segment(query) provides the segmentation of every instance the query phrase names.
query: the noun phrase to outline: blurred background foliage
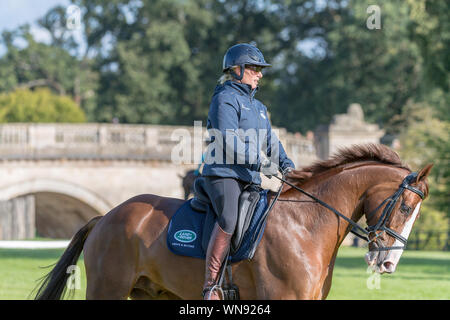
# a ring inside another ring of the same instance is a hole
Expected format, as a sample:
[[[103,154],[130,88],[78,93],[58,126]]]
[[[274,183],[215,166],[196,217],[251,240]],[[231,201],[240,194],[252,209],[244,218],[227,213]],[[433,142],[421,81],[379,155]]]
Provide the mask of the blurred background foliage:
[[[50,34],[50,44],[35,41],[28,25],[2,32],[0,40],[7,50],[0,58],[0,121],[64,122],[77,121],[135,123],[192,125],[194,120],[206,121],[210,98],[221,70],[223,56],[227,48],[238,42],[251,42],[259,47],[273,67],[266,70],[258,96],[269,108],[273,125],[304,133],[330,121],[335,114],[344,113],[350,103],[361,103],[367,121],[378,124],[386,131],[385,144],[398,137],[400,144],[397,149],[406,163],[416,171],[429,162],[435,163],[430,178],[430,199],[425,202],[419,228],[432,229],[438,226],[449,232],[449,136],[450,2],[439,0],[387,0],[379,3],[381,14],[381,29],[369,29],[366,24],[370,14],[367,9],[374,1],[354,0],[226,0],[71,0],[81,11],[82,42],[76,41],[72,31],[66,27],[66,7],[58,6],[48,11],[37,23]]]
[[[39,88],[33,91],[26,89],[17,89],[13,92],[7,93],[0,93],[0,123],[23,122],[45,122],[49,123],[62,122],[86,122],[85,112],[73,101],[71,97],[53,94],[48,88]]]

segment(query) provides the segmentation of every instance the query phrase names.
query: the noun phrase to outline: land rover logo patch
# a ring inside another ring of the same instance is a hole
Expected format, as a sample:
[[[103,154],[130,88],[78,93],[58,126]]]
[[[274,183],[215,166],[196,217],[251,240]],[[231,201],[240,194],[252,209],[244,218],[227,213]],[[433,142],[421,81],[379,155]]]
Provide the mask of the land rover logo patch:
[[[193,242],[196,238],[197,237],[196,233],[190,230],[179,230],[174,234],[174,238],[178,241],[184,243],[188,243]]]

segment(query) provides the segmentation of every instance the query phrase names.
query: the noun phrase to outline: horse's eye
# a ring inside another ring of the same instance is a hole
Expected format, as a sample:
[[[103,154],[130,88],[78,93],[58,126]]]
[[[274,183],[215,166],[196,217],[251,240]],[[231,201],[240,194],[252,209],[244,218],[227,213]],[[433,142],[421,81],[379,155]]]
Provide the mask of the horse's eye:
[[[412,208],[407,205],[403,203],[402,203],[400,208],[401,212],[407,215],[409,215],[411,212]]]

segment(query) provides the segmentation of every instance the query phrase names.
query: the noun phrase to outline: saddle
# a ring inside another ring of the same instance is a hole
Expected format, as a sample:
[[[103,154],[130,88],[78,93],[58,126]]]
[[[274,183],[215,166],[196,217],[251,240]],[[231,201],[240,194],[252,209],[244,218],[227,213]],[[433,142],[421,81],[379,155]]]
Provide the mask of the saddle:
[[[174,214],[169,222],[167,233],[167,246],[175,254],[205,259],[207,249],[212,231],[217,218],[204,187],[205,181],[203,177],[198,177],[195,183],[195,197],[186,201]],[[268,210],[268,201],[267,196],[268,190],[263,189],[258,186],[247,186],[241,194],[239,201],[239,214],[236,228],[231,240],[229,258],[231,263],[252,258],[264,232]]]
[[[249,184],[244,189],[239,198],[238,211],[238,218],[235,230],[231,240],[230,254],[236,253],[242,243],[245,233],[248,229],[260,197],[260,193],[263,189],[257,185]],[[205,189],[205,177],[198,177],[194,183],[194,197],[190,203],[191,208],[199,212],[203,212],[207,215],[206,217],[203,235],[210,235],[216,218],[215,210],[210,210],[211,203],[208,195]],[[206,251],[209,241],[209,237],[204,236],[202,240],[202,248]]]
[[[198,177],[194,183],[194,198],[187,200],[173,215],[169,223],[166,240],[168,248],[173,254],[205,259],[210,237],[217,217],[205,188],[205,177]],[[230,250],[227,261],[222,268],[221,280],[226,272],[228,276],[228,283],[223,286],[224,299],[239,299],[239,290],[233,282],[231,264],[245,259],[249,260],[253,258],[256,249],[263,235],[269,210],[267,194],[269,190],[265,190],[256,185],[248,185],[240,195],[237,226],[231,240]]]

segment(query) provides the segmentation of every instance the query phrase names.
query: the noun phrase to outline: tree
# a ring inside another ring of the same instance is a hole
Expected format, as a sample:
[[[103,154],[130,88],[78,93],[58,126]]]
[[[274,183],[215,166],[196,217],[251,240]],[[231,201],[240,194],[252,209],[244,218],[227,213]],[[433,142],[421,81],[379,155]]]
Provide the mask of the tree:
[[[115,116],[123,122],[131,122],[192,124],[193,120],[206,119],[210,100],[216,82],[220,75],[223,56],[227,48],[238,42],[252,42],[262,49],[268,60],[279,60],[295,47],[299,38],[316,27],[315,23],[325,23],[329,18],[328,12],[314,17],[314,8],[307,8],[308,1],[260,1],[254,0],[242,1],[232,0],[224,2],[208,0],[174,1],[97,1],[75,0],[75,4],[83,8],[83,19],[88,47],[92,47],[99,55],[97,70],[101,74],[98,105],[95,118],[101,121],[109,121]],[[282,71],[282,62],[268,73],[263,82],[260,98],[270,103],[278,73]],[[294,13],[302,11],[300,17]],[[104,45],[106,39],[109,45]]]
[[[222,58],[227,48],[236,43],[249,42],[256,44],[274,66],[266,70],[257,97],[269,107],[274,125],[285,127],[290,131],[307,131],[330,121],[334,114],[344,112],[350,103],[359,102],[364,109],[367,120],[378,123],[390,134],[397,134],[405,124],[400,116],[407,101],[426,102],[433,108],[439,106],[444,114],[450,98],[444,86],[440,86],[443,93],[437,102],[429,100],[438,82],[430,81],[434,70],[440,70],[439,79],[446,74],[448,25],[444,5],[438,0],[401,1],[397,0],[386,1],[381,4],[381,29],[369,30],[366,25],[368,4],[360,1],[334,0],[330,1],[288,0],[231,0],[225,1],[203,0],[109,0],[72,0],[80,9],[85,45],[76,44],[70,32],[66,28],[64,7],[55,7],[39,20],[40,25],[50,31],[52,42],[50,46],[34,43],[27,33],[20,30],[3,34],[3,41],[8,47],[7,55],[0,59],[0,91],[12,90],[20,86],[44,85],[57,92],[70,94],[84,109],[90,121],[111,121],[114,117],[125,123],[193,124],[193,120],[206,120],[211,95],[221,72]],[[24,50],[12,45],[17,36],[28,40],[29,44]],[[304,43],[313,44],[313,50],[304,50]]]
[[[33,88],[39,86],[46,86],[50,88],[55,92],[63,95],[73,87],[73,79],[76,72],[76,66],[75,59],[62,49],[36,42],[29,31],[29,26],[24,26],[16,33],[6,41],[8,49],[6,56],[2,58],[1,64],[9,66],[13,69],[13,74],[9,76],[16,78],[12,81],[9,81],[6,85],[0,82],[0,91],[7,91],[12,90],[18,87],[25,88]],[[12,40],[20,38],[26,42],[27,46],[22,50],[12,45]],[[6,39],[10,37],[5,32],[2,37]]]
[[[450,130],[450,121],[436,117],[437,112],[429,105],[423,102],[419,103],[409,101],[405,107],[402,116],[406,119],[407,125],[400,135],[400,153],[403,160],[412,166],[413,170],[418,170],[428,163],[433,163],[434,165],[428,178],[430,187],[429,194],[429,198],[424,203],[421,209],[422,213],[415,229],[420,231],[412,235],[412,239],[419,239],[426,242],[431,240],[430,236],[441,237],[441,242],[450,236],[450,200],[448,196],[450,193],[450,139],[448,133]],[[432,247],[433,243],[427,243],[429,249],[437,249],[437,247]]]
[[[13,92],[0,94],[0,123],[15,122],[84,122],[86,119],[84,112],[70,97],[57,95],[52,94],[50,90],[45,88],[41,88],[34,91],[26,89],[18,89]]]
[[[450,139],[448,133],[450,130],[450,121],[443,120],[435,116],[436,112],[429,106],[424,103],[417,103],[409,102],[405,108],[404,114],[408,121],[408,125],[402,132],[400,136],[402,158],[416,169],[418,169],[428,163],[434,163],[434,166],[430,174],[435,185],[432,189],[432,195],[430,203],[437,209],[448,214],[450,211],[450,202],[448,195],[450,192],[450,169],[449,165],[450,157]]]
[[[61,40],[55,44],[48,45],[43,43],[36,42],[27,24],[15,30],[11,32],[6,31],[2,33],[1,41],[7,46],[7,53],[0,60],[0,92],[11,92],[17,89],[32,89],[41,87],[45,87],[60,95],[68,95],[72,96],[74,100],[86,110],[89,115],[95,103],[96,91],[97,75],[92,69],[92,60],[88,59],[80,61],[69,53],[64,45],[60,44]],[[22,48],[14,44],[16,40],[20,40],[25,43],[25,47]]]
[[[434,86],[438,87],[445,91],[449,91],[450,55],[450,2],[437,0],[407,0],[410,10],[410,23],[409,27],[410,33],[410,37],[419,47],[423,61],[426,80]]]
[[[366,22],[369,17],[367,3],[358,1],[350,1],[337,8],[330,3],[321,9],[322,20],[313,20],[319,30],[309,37],[314,40],[317,53],[308,55],[298,51],[291,51],[284,60],[285,71],[280,75],[275,97],[274,121],[279,122],[291,130],[312,130],[319,124],[329,123],[335,113],[344,113],[349,104],[356,102],[362,105],[367,121],[379,123],[388,133],[398,133],[398,125],[391,122],[392,117],[401,113],[405,102],[416,94],[421,81],[420,55],[416,45],[410,41],[407,27],[409,18],[407,5],[400,1],[382,2],[381,7],[381,29],[367,29]]]
[[[98,110],[98,117],[104,121],[116,116],[121,122],[142,123],[182,123],[195,116],[199,116],[197,108],[202,106],[202,95],[198,95],[198,87],[201,83],[199,76],[199,71],[195,66],[195,57],[185,37],[185,30],[189,30],[190,21],[203,12],[183,3],[162,1],[144,2],[135,20],[135,27],[127,39],[120,37],[115,40],[117,44],[107,59],[109,66],[116,65],[115,69],[108,69],[103,72],[101,82],[101,90],[105,93],[100,102],[104,107]]]

